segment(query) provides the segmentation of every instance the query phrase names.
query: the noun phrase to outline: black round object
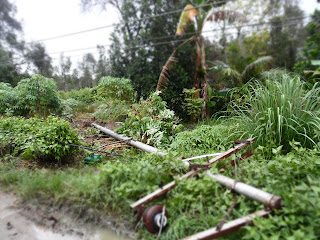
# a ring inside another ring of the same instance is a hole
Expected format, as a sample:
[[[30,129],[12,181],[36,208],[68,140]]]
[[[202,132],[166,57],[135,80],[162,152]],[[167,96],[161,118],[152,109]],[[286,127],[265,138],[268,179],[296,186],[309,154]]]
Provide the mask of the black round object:
[[[143,217],[143,221],[146,228],[150,233],[154,233],[154,234],[159,232],[161,223],[161,220],[163,205],[153,205],[155,206],[151,206],[144,212]],[[164,225],[162,228],[163,231],[168,225],[167,222],[168,213],[165,209],[165,218],[162,220],[164,221]]]

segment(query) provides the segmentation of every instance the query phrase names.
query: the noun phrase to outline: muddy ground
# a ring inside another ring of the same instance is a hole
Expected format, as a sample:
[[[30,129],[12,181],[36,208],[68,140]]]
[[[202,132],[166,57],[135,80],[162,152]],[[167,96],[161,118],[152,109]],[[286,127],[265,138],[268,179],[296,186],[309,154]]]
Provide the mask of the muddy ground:
[[[128,230],[128,223],[124,223],[123,225],[114,222],[107,217],[95,225],[93,224],[85,223],[83,218],[77,219],[75,221],[75,215],[70,215],[63,207],[59,209],[47,206],[38,206],[30,204],[24,204],[20,203],[15,195],[1,191],[0,192],[0,240],[74,240],[78,239],[87,240],[125,240],[134,238],[134,233]]]

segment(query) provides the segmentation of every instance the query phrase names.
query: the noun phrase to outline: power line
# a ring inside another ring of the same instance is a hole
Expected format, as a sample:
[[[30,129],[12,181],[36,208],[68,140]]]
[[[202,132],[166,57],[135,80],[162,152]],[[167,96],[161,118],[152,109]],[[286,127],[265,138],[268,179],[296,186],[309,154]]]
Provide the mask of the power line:
[[[117,25],[121,25],[130,23],[133,21],[124,21],[117,24],[112,24],[94,28],[84,30],[76,32],[65,34],[60,35],[47,38],[34,41],[33,42],[42,42],[56,39],[63,38],[71,36],[85,33],[99,30],[108,28],[113,27]],[[184,11],[189,11],[195,9],[211,6],[215,6],[221,4],[231,2],[235,0],[223,0],[225,1],[221,1],[209,4],[202,4],[204,5],[194,7],[187,10],[181,9],[168,12],[164,13],[141,18],[134,20],[135,21],[142,21],[154,18],[161,17],[174,14],[176,13],[180,13]],[[33,43],[32,42],[28,42],[31,43]]]
[[[242,28],[249,27],[254,27],[262,25],[278,23],[283,22],[294,21],[303,19],[310,18],[310,15],[305,17],[290,18],[286,19],[273,21],[259,23],[251,24],[247,24],[239,26],[234,26],[225,28],[224,30],[227,30],[236,29],[240,27]],[[169,38],[176,37],[176,35],[169,35],[167,36],[150,38],[148,39],[144,39],[136,41],[130,41],[126,43],[133,44],[139,42],[143,42],[156,40],[165,39]],[[94,46],[90,47],[76,49],[72,49],[63,51],[52,52],[54,53],[49,53],[49,55],[66,53],[67,52],[72,52],[88,50],[96,49],[97,47],[98,46]],[[222,31],[222,29],[212,29],[214,30],[198,31],[192,32],[184,34],[184,36],[190,36],[195,34],[213,32]],[[180,42],[187,40],[187,38],[179,40],[175,40],[163,42],[163,44],[167,44],[171,43]],[[143,44],[132,48],[139,48],[142,46],[154,46],[154,44],[149,45],[145,44]],[[110,45],[101,45],[104,47],[108,47],[112,45]],[[283,24],[282,24],[281,26],[287,26]],[[155,46],[159,45],[157,42]]]
[[[187,40],[189,38],[183,38],[185,39],[172,40],[170,41],[160,42],[152,44],[143,44],[133,47],[124,47],[125,50],[139,49],[142,48],[158,46],[177,43],[183,42]],[[285,22],[290,22],[307,18],[311,18],[309,16],[307,17],[303,17],[291,18],[280,20],[264,22],[260,23],[250,24],[241,25],[240,27],[242,28],[249,27],[254,27],[263,25],[270,24]],[[58,52],[50,53],[48,54],[54,54],[79,51],[96,49],[98,47],[86,47],[88,48],[72,49]],[[184,36],[192,35],[200,33],[204,33],[222,31],[224,29],[212,29],[214,30],[209,30],[205,31],[197,32],[186,33]],[[227,31],[239,28],[236,26],[231,26],[233,27],[229,27],[225,28],[224,31]],[[292,22],[294,23],[286,24],[281,24],[282,27],[291,26],[296,24],[296,22]],[[150,38],[145,40],[141,40],[142,42],[147,40],[149,41],[159,39],[159,36],[154,38]],[[70,58],[76,57],[83,56],[83,54],[76,54],[78,55],[68,56],[65,57],[72,57]],[[175,35],[171,35],[167,36],[161,37],[160,38],[164,38],[175,37]],[[237,32],[233,32],[235,33],[224,33],[227,35],[237,34]],[[57,58],[50,58],[53,60],[59,59],[59,57],[55,57]],[[138,41],[131,41],[131,43],[135,43]],[[102,45],[106,47],[111,45]],[[24,62],[17,64],[18,65],[24,64],[22,63]],[[244,31],[240,32],[244,34]],[[213,35],[210,37],[214,37],[214,35]],[[251,31],[247,31],[245,32],[249,32]]]
[[[128,50],[139,49],[149,47],[165,45],[170,44],[183,42],[189,39],[187,37],[186,39],[174,40],[175,41],[159,42],[154,44],[146,45],[141,45],[133,47],[126,47],[123,49]],[[65,56],[71,58],[76,57],[83,56],[83,54],[75,54],[77,55]],[[295,23],[289,23],[291,24],[280,25],[283,27],[291,26],[297,24]],[[233,32],[229,33],[225,33],[225,35],[234,35],[238,33],[236,32]],[[243,31],[240,33],[246,33],[253,32],[248,30],[247,31]],[[217,35],[211,35],[209,36],[205,36],[208,37],[213,37]],[[211,32],[209,31],[204,31],[207,32]],[[57,58],[52,58],[55,59],[59,59]],[[195,38],[193,41],[196,40]],[[106,45],[105,45],[103,46],[108,46]],[[211,31],[212,33],[212,30]]]

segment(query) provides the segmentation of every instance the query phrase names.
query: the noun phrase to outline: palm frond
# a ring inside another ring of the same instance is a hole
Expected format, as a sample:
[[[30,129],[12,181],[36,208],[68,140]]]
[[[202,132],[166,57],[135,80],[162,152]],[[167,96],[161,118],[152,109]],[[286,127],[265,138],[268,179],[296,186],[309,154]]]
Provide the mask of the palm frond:
[[[207,21],[214,21],[216,22],[220,20],[222,21],[226,20],[230,22],[236,22],[234,21],[243,22],[248,22],[248,21],[247,17],[243,14],[239,12],[232,10],[220,10],[214,12],[208,16]]]
[[[247,76],[252,76],[257,73],[263,71],[261,70],[266,70],[270,68],[271,66],[272,61],[273,63],[273,58],[270,56],[265,56],[258,59],[246,66],[246,67],[241,74],[244,80]]]
[[[166,88],[169,82],[169,72],[171,69],[173,63],[179,61],[177,60],[179,59],[175,58],[176,50],[177,49],[175,49],[168,59],[165,65],[164,65],[159,77],[156,90],[159,91],[160,91]]]
[[[194,5],[188,4],[184,9],[184,10],[181,14],[177,28],[176,35],[182,35],[185,31],[189,25],[190,23],[194,18],[194,17],[198,16],[198,11],[192,6]]]
[[[215,72],[223,78],[227,78],[225,77],[231,78],[238,81],[241,81],[241,74],[237,71],[233,69],[232,68],[232,67],[225,63],[221,61],[217,60],[209,63],[212,65],[214,65],[213,67],[209,68],[209,71],[211,71]]]
[[[214,60],[216,61],[208,61],[209,64],[213,66],[214,67],[209,68],[210,71],[214,71],[219,70],[222,68],[229,68],[230,66],[222,61],[218,60]]]
[[[173,52],[170,56],[165,65],[164,65],[159,77],[156,90],[159,91],[160,91],[166,88],[169,82],[169,72],[173,63],[178,61],[178,60],[175,56],[177,50],[184,45],[192,41],[197,37],[195,36],[193,36],[191,37],[179,45]]]

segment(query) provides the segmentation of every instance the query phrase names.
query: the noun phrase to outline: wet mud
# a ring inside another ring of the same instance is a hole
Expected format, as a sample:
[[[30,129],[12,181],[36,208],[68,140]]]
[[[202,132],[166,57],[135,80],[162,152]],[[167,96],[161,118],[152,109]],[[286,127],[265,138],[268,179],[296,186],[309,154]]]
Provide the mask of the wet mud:
[[[11,194],[0,191],[0,240],[74,240],[78,239],[87,240],[126,240],[134,238],[134,234],[127,229],[124,223],[123,227],[115,226],[115,223],[106,219],[104,223],[99,225],[100,226],[73,219],[75,218],[62,210],[56,210],[47,206],[38,206],[30,204],[20,204],[16,196]]]

